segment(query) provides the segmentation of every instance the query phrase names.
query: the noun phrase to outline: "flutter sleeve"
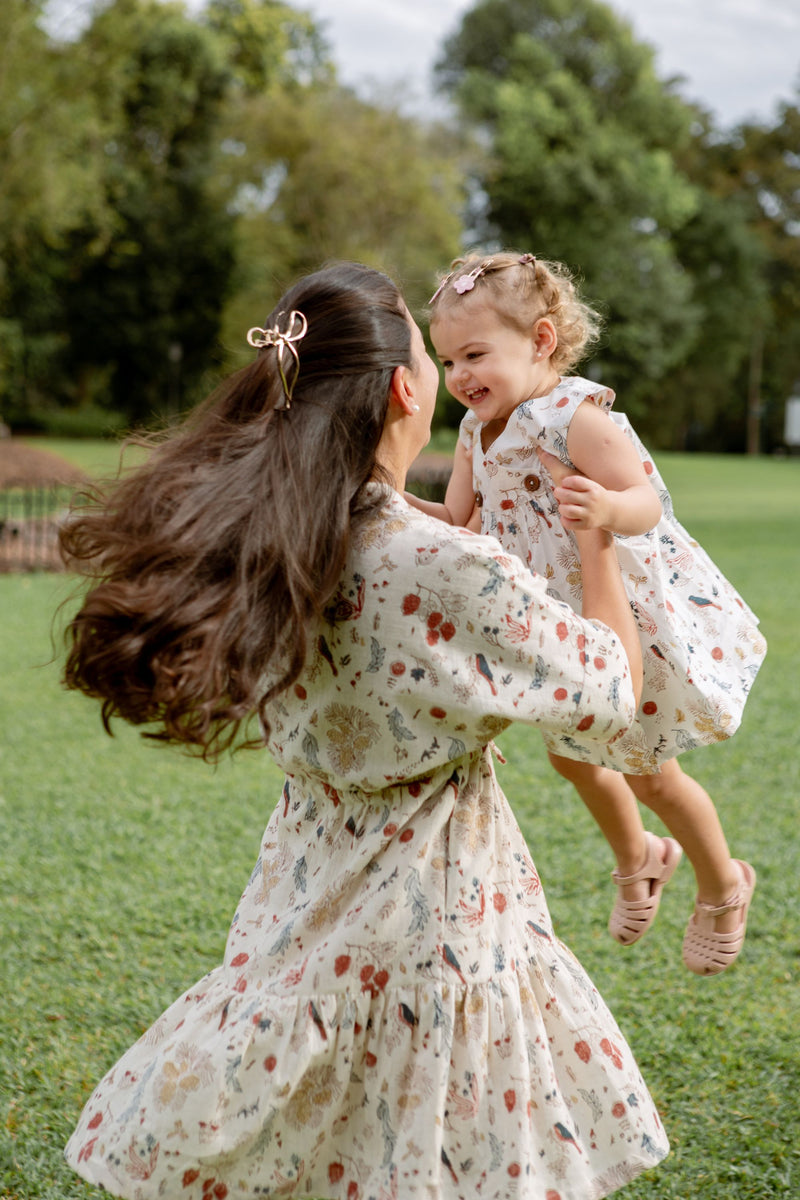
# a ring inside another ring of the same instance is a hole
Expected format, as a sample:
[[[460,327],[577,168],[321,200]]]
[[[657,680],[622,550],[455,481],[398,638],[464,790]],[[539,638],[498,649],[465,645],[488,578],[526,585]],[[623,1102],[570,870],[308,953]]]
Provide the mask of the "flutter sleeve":
[[[575,413],[585,400],[593,403],[609,415],[615,400],[615,393],[611,389],[579,376],[565,376],[551,393],[525,401],[517,410],[516,418],[524,440],[534,441],[547,451],[553,454],[568,466],[573,466],[567,451],[567,434]]]

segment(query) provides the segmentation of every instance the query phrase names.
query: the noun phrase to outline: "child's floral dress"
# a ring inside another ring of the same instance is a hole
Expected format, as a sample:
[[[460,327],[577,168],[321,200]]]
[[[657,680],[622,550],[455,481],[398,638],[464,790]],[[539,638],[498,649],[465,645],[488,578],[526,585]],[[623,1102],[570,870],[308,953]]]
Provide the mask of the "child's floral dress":
[[[230,928],[224,962],[173,1003],[109,1072],[89,1100],[67,1148],[68,1160],[85,1178],[131,1200],[254,1200],[258,1197],[330,1197],[339,1200],[589,1200],[607,1195],[665,1156],[668,1146],[656,1110],[621,1032],[583,969],[555,935],[534,862],[495,777],[490,740],[516,718],[556,733],[580,727],[607,741],[634,716],[627,662],[613,633],[546,596],[545,585],[491,539],[454,530],[417,512],[395,493],[359,527],[338,595],[317,632],[300,679],[269,708],[269,747],[287,779],[264,836],[261,853]]]
[[[726,739],[738,729],[747,696],[767,649],[755,615],[699,545],[675,519],[670,495],[653,461],[624,415],[610,413],[615,393],[581,377],[564,377],[550,394],[525,401],[512,413],[503,432],[484,453],[481,443],[481,424],[471,411],[461,420],[460,439],[472,456],[473,475],[483,532],[492,534],[546,580],[551,595],[581,609],[581,573],[574,537],[561,524],[550,478],[536,456],[537,444],[571,467],[567,449],[568,427],[578,407],[587,400],[601,407],[633,442],[663,506],[662,518],[654,529],[640,536],[615,537],[624,582],[639,629],[644,665],[644,686],[636,720],[625,736],[604,747],[570,732],[546,733],[545,740],[551,752],[636,774],[655,774],[662,762],[696,746]]]

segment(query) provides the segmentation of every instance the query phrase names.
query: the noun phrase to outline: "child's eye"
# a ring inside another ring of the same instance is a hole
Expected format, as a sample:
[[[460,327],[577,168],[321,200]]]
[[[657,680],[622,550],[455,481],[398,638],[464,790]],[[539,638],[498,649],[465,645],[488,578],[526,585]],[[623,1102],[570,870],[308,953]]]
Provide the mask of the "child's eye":
[[[483,352],[474,351],[468,353],[467,358],[471,360],[475,360],[480,358],[483,356]]]

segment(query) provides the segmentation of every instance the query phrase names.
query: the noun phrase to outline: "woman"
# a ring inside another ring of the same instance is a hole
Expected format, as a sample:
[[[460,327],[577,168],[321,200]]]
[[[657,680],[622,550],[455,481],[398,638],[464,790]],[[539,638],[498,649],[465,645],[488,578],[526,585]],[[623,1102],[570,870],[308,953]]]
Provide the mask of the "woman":
[[[115,715],[155,726],[151,734],[217,755],[253,711],[286,782],[229,933],[224,962],[176,1001],[99,1083],[66,1150],[69,1162],[88,1179],[124,1197],[443,1197],[469,1196],[575,1200],[605,1196],[667,1154],[666,1137],[629,1050],[585,972],[555,937],[533,861],[494,776],[490,740],[514,719],[606,740],[622,732],[634,714],[637,641],[609,535],[583,534],[584,618],[548,598],[545,585],[491,539],[449,528],[410,507],[401,496],[408,467],[428,439],[439,375],[394,284],[372,269],[344,263],[299,281],[249,339],[260,353],[101,504],[77,515],[65,535],[65,550],[92,578],[91,588],[71,626],[66,683],[101,699],[106,726]]]

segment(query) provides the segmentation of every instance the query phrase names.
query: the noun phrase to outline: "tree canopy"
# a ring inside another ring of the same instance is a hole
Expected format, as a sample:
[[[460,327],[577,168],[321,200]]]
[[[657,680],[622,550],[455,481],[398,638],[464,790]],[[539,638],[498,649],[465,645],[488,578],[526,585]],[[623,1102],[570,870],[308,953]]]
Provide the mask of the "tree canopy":
[[[725,131],[656,72],[653,52],[603,0],[476,0],[442,48],[435,78],[451,104],[439,121],[406,115],[390,99],[366,97],[340,85],[331,53],[311,16],[285,0],[211,0],[190,10],[179,0],[96,0],[87,26],[66,41],[46,31],[43,0],[4,0],[0,19],[0,415],[17,428],[101,428],[167,417],[195,401],[219,373],[245,361],[244,330],[261,321],[276,297],[297,275],[336,258],[356,258],[386,270],[402,285],[412,308],[422,310],[436,273],[465,248],[508,246],[565,262],[578,274],[586,298],[606,316],[605,338],[585,370],[612,387],[644,436],[656,447],[752,450],[780,445],[785,400],[800,377],[800,94],[777,109],[775,120]],[[442,404],[439,420],[456,421],[458,406]]]
[[[699,152],[705,118],[655,75],[653,50],[635,41],[629,24],[598,0],[478,0],[444,48],[437,69],[441,87],[456,100],[464,122],[480,128],[489,147],[488,164],[481,181],[487,199],[479,232],[487,243],[503,243],[565,262],[582,277],[585,293],[606,317],[605,339],[591,369],[619,392],[623,407],[659,442],[684,441],[714,415],[715,405],[725,403],[749,348],[738,329],[744,312],[753,320],[763,308],[764,290],[760,276],[764,252],[737,199],[712,188]]]
[[[410,302],[420,304],[438,263],[458,252],[462,186],[442,155],[436,131],[404,117],[389,105],[370,105],[339,85],[324,43],[309,16],[277,0],[211,0],[199,14],[160,0],[114,0],[98,6],[88,26],[73,43],[53,43],[39,26],[40,7],[13,0],[2,16],[12,74],[0,73],[12,99],[0,130],[0,166],[10,185],[1,200],[10,214],[0,246],[0,407],[5,419],[26,426],[53,422],[58,411],[106,424],[138,422],[173,413],[199,397],[214,371],[238,364],[247,328],[258,322],[293,276],[336,258],[359,258],[391,272],[406,285]],[[41,119],[55,101],[59,117],[53,126]]]

